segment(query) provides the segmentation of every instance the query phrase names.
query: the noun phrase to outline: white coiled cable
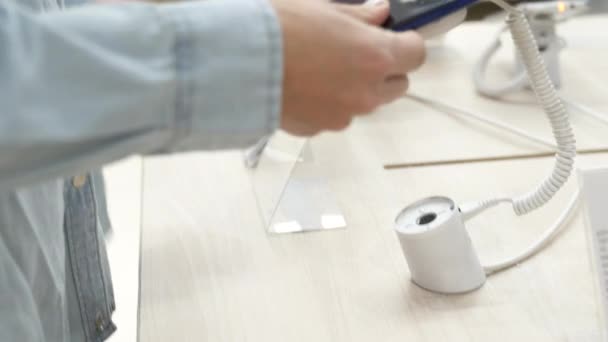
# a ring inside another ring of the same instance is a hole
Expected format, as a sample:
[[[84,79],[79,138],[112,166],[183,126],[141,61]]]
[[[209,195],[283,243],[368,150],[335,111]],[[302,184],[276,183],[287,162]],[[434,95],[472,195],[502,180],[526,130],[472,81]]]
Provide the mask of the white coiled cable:
[[[493,43],[483,52],[479,60],[473,68],[473,80],[477,91],[481,94],[488,97],[493,98],[499,97],[507,93],[522,89],[527,84],[528,80],[525,70],[522,71],[504,84],[499,86],[497,85],[490,85],[486,82],[485,73],[488,66],[493,55],[498,51],[501,46],[501,42],[500,37],[507,28],[505,24],[497,33]]]
[[[523,215],[543,205],[550,200],[561,187],[566,183],[573,169],[576,152],[576,144],[573,132],[570,124],[567,110],[557,93],[550,79],[542,57],[538,49],[524,12],[510,7],[507,22],[514,42],[519,52],[529,77],[530,84],[549,119],[557,145],[556,159],[552,173],[538,186],[533,191],[513,199],[513,207],[516,215]]]
[[[556,158],[553,170],[536,188],[526,194],[510,199],[501,198],[485,200],[468,206],[462,213],[467,217],[472,217],[484,210],[504,202],[512,203],[514,211],[517,215],[523,215],[540,207],[550,200],[567,181],[573,169],[576,152],[576,144],[574,136],[569,120],[568,113],[550,79],[543,59],[539,51],[524,12],[508,4],[502,0],[491,0],[509,12],[506,22],[515,45],[522,60],[529,79],[530,84],[535,93],[538,100],[548,117],[556,143]]]

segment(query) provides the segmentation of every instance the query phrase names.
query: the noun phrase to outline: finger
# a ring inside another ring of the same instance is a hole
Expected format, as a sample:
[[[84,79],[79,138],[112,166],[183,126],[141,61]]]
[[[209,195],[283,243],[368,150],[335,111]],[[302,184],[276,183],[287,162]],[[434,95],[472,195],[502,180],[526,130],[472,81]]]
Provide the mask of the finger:
[[[326,124],[326,129],[332,131],[340,131],[346,129],[350,124],[353,118],[349,115],[338,115],[329,120]]]
[[[413,31],[409,31],[402,33],[398,33],[386,32],[392,36],[390,40],[392,54],[395,62],[392,73],[396,75],[403,75],[420,67],[424,62],[426,55],[424,41],[420,35]]]
[[[341,12],[362,21],[372,25],[380,25],[385,22],[388,17],[390,11],[389,8],[389,2],[386,0],[371,0],[359,5],[336,3],[332,5]]]
[[[310,137],[315,135],[319,133],[320,129],[312,127],[311,125],[304,124],[300,122],[295,122],[289,121],[291,122],[281,122],[281,129],[295,136],[304,137]]]
[[[393,101],[403,96],[407,90],[409,86],[409,81],[407,75],[402,75],[400,76],[390,76],[383,82],[378,86],[379,95],[383,103],[388,103]]]

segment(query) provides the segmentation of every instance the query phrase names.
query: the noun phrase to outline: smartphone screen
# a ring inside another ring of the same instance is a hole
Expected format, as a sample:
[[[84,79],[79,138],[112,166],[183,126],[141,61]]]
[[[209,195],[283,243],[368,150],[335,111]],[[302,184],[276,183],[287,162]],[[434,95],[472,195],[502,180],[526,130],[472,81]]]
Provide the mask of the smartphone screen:
[[[467,7],[479,0],[390,0],[391,10],[390,16],[383,26],[392,30],[399,31],[415,30],[442,18],[457,11]],[[351,4],[362,4],[366,0],[338,0],[335,2]]]

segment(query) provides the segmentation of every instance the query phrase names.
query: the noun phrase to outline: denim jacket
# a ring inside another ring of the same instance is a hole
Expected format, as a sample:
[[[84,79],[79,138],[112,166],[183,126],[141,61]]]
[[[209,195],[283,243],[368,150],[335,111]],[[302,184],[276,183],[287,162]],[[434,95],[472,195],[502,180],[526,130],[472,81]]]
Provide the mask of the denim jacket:
[[[76,5],[80,0],[2,0],[0,4],[0,205],[0,341],[103,341],[116,330],[112,317],[115,306],[103,232],[108,229],[103,181],[99,172],[91,172],[104,164],[132,154],[167,153],[195,150],[244,147],[271,133],[278,125],[282,77],[282,44],[279,24],[271,5],[265,0],[212,0],[165,5],[142,3],[124,3]]]

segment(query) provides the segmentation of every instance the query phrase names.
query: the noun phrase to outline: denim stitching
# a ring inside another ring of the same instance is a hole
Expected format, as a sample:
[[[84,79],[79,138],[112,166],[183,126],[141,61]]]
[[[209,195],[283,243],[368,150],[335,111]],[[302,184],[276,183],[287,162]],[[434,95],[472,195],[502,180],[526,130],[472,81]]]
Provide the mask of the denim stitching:
[[[97,263],[102,273],[104,269],[101,263],[100,245],[99,242],[97,215],[97,202],[93,192],[93,185],[91,175],[87,175],[87,180],[89,183],[87,190],[88,195],[91,196],[93,206],[92,207],[94,213],[91,218],[94,223],[95,227],[94,226],[95,243],[97,247]],[[110,324],[108,324],[111,320],[111,316],[110,303],[108,299],[107,292],[107,286],[105,277],[101,273],[99,276],[101,280],[103,288],[104,301],[106,309],[108,313],[108,321],[104,327],[104,329]]]
[[[88,323],[89,319],[87,311],[84,306],[84,302],[80,288],[81,288],[81,284],[76,273],[72,269],[72,276],[74,280],[75,284],[75,290],[79,302],[79,306],[81,310],[81,317],[83,326],[83,330],[85,334],[86,340],[91,340],[88,327]],[[77,262],[74,264],[74,259],[75,249],[71,240],[71,238],[68,242],[68,247],[70,250],[70,266],[74,269],[80,273],[80,269]],[[73,213],[72,206],[68,204],[67,209],[68,214],[65,218],[65,223],[68,224],[64,228],[70,237],[72,232],[68,233],[67,232],[70,229],[66,227],[72,227],[72,223],[71,216]],[[70,196],[70,189],[68,188],[67,191],[68,196]],[[64,187],[69,187],[66,182]],[[71,201],[67,202],[70,203]]]

